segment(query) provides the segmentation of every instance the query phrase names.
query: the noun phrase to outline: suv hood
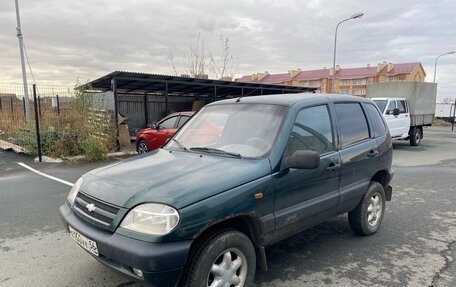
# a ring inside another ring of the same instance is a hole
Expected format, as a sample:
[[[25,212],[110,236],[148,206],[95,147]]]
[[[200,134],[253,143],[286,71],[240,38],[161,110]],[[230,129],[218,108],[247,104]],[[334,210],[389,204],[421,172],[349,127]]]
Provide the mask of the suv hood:
[[[144,202],[156,202],[165,203],[177,208],[181,208],[271,173],[269,159],[253,160],[241,159],[179,151],[169,151],[161,149],[154,153],[138,156],[128,160],[94,170],[84,175],[81,191],[100,200],[122,207],[129,208]]]

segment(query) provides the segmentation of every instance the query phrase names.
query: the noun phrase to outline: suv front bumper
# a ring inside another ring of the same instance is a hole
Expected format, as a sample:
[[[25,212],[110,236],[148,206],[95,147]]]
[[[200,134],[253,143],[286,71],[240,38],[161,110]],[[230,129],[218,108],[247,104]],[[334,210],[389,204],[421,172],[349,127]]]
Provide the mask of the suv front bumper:
[[[174,286],[178,281],[183,268],[185,264],[192,241],[182,241],[166,243],[159,243],[147,242],[131,238],[114,233],[110,233],[89,224],[82,220],[69,208],[67,204],[63,204],[59,209],[67,231],[69,225],[83,235],[95,241],[98,247],[99,257],[87,252],[108,267],[128,277],[138,281],[145,281],[160,286]],[[139,277],[133,272],[132,268],[140,269],[143,273],[143,277]]]

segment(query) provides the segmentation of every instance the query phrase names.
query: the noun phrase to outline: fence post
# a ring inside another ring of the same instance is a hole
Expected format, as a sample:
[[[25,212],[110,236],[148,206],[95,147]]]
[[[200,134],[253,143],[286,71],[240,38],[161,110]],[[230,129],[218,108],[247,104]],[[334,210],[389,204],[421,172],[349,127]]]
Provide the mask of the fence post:
[[[38,106],[38,100],[36,94],[36,86],[37,85],[33,84],[33,94],[34,100],[35,120],[36,136],[37,142],[37,146],[39,162],[42,162],[42,151],[40,133],[39,115]]]
[[[11,114],[11,119],[15,120],[14,119],[14,118],[13,103],[13,98],[10,98],[10,102]]]
[[[57,109],[58,115],[60,115],[60,108],[59,101],[59,97],[60,96],[56,95],[56,99]]]
[[[39,95],[38,98],[38,109],[40,117],[42,116],[41,105],[41,99]]]
[[[23,109],[25,122],[27,123],[26,113],[26,109],[25,100],[22,101],[23,105]]]
[[[452,127],[452,131],[454,131],[455,120],[456,112],[456,99],[455,97],[455,102],[453,108],[453,116]]]

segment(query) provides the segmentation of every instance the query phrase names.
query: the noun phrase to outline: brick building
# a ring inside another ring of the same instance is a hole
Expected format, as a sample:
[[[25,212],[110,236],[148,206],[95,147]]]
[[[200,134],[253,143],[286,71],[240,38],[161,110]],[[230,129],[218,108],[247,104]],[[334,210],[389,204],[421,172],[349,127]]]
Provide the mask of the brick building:
[[[369,83],[374,83],[390,81],[414,81],[423,82],[426,75],[421,63],[417,62],[411,63],[402,63],[396,64],[384,62],[372,67],[368,64],[366,67],[352,68],[342,68],[336,65],[335,84],[335,93],[356,95],[364,97],[366,93],[366,85]],[[300,69],[287,71],[289,73],[271,74],[267,72],[243,76],[235,81],[243,82],[274,84],[280,84],[294,86],[299,86],[314,87],[318,88],[317,92],[326,93],[331,93],[333,69],[322,68],[324,69],[301,71]]]

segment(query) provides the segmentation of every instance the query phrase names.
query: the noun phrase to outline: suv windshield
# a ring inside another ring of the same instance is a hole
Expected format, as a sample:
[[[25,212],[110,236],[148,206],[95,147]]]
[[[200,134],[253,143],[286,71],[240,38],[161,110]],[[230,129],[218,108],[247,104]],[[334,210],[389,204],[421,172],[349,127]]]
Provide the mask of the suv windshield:
[[[247,104],[237,103],[235,104],[223,104],[210,106],[206,107],[188,122],[178,131],[173,139],[165,147],[169,148],[204,153],[208,153],[225,156],[230,156],[252,158],[264,157],[271,149],[287,112],[288,108],[284,106],[261,104]]]
[[[373,100],[376,104],[381,112],[383,113],[384,110],[387,103],[387,100],[377,100],[373,99]]]

